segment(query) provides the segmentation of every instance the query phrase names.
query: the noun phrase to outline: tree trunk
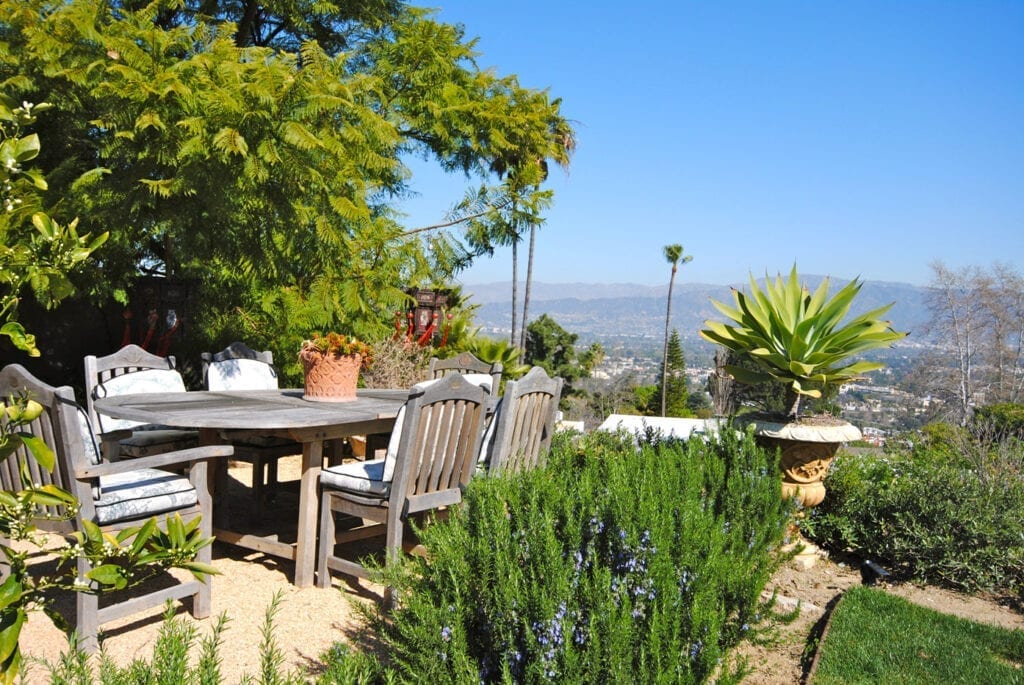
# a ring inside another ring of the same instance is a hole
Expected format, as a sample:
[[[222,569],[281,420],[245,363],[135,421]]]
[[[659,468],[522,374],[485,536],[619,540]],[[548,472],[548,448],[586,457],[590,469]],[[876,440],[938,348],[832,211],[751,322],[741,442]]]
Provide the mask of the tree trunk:
[[[526,331],[528,320],[528,310],[530,302],[532,279],[532,271],[534,256],[536,229],[536,225],[531,225],[527,270],[524,293],[524,300],[522,314],[521,330],[519,347],[525,348]]]
[[[985,366],[980,361],[993,361],[992,357],[985,358],[987,336],[991,337],[991,328],[983,291],[990,280],[985,273],[972,266],[955,272],[939,262],[931,264],[933,277],[928,306],[932,316],[928,326],[930,332],[943,342],[942,354],[952,361],[950,375],[935,374],[939,382],[935,388],[948,397],[948,405],[961,427],[969,422],[976,393],[984,388]]]
[[[802,396],[791,388],[787,387],[785,395],[786,415],[786,419],[789,421],[796,421],[799,417],[800,406]]]
[[[728,352],[723,348],[719,348],[714,355],[715,370],[708,380],[707,389],[712,398],[713,408],[716,416],[721,417],[733,413],[732,400],[733,380],[725,370],[725,366],[728,362]]]
[[[672,293],[678,266],[674,263],[671,271],[670,284],[668,293],[665,332],[663,351],[663,362],[661,386],[660,416],[664,417],[666,413],[667,374],[668,364],[668,353],[671,305]]]
[[[512,309],[511,320],[510,345],[515,346],[516,342],[518,291],[518,283],[517,262],[518,258],[517,249],[518,241],[514,238],[512,244]]]
[[[255,0],[247,0],[242,18],[239,20],[236,32],[235,42],[238,47],[245,47],[255,43],[254,26],[255,19],[259,9],[260,3]]]

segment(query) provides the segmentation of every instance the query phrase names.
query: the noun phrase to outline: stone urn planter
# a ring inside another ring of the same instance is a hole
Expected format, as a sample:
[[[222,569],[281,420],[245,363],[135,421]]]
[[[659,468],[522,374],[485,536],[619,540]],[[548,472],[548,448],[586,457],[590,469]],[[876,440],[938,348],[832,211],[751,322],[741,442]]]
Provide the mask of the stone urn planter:
[[[779,451],[779,464],[782,475],[782,498],[796,497],[803,509],[797,516],[803,516],[807,510],[821,503],[826,496],[825,477],[840,445],[862,437],[860,429],[847,422],[818,417],[812,417],[802,422],[779,422],[767,420],[753,420],[748,423],[753,427],[756,442],[762,447]],[[808,569],[815,564],[821,553],[818,547],[803,537],[800,533],[798,524],[790,525],[788,549],[800,547],[792,562],[797,568]]]
[[[862,439],[861,431],[850,423],[837,421],[831,424],[810,422],[778,422],[754,419],[751,423],[757,441],[763,448],[780,450],[780,468],[783,474],[782,493],[784,498],[796,496],[804,508],[814,507],[823,501],[826,493],[824,478],[841,443]]]
[[[360,371],[369,363],[370,357],[369,347],[356,339],[334,334],[329,334],[323,337],[317,336],[304,342],[298,357],[304,369],[304,399],[315,401],[336,402],[354,401],[356,397]]]
[[[785,409],[779,422],[752,417],[755,435],[763,447],[780,449],[783,474],[783,496],[797,496],[806,509],[820,503],[825,497],[824,477],[840,443],[861,438],[860,430],[843,421],[815,416],[801,417],[801,398],[822,399],[831,388],[862,379],[866,373],[884,367],[882,363],[858,358],[866,351],[890,346],[907,334],[893,330],[889,322],[878,318],[891,308],[890,304],[859,315],[851,315],[851,306],[862,285],[856,278],[830,297],[828,278],[823,279],[813,293],[800,282],[795,263],[787,279],[779,274],[773,282],[766,274],[763,289],[751,274],[749,294],[733,289],[733,306],[711,300],[714,307],[725,316],[726,322],[707,321],[700,334],[704,339],[720,345],[734,355],[737,363],[723,365],[724,370],[736,382],[754,385],[767,383],[780,384],[785,387]],[[813,564],[813,556],[807,556],[807,565]]]

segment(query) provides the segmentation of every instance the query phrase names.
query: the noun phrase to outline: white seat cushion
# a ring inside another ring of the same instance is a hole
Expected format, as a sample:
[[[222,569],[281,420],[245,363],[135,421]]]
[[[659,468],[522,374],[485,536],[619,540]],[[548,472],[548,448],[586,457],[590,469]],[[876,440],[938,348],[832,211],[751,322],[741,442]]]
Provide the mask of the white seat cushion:
[[[104,524],[148,517],[196,505],[199,498],[188,479],[177,474],[157,469],[141,469],[136,471],[100,477],[102,496],[95,502],[97,523]]]
[[[86,411],[81,406],[76,406],[80,432],[86,457],[88,463],[96,465],[101,463],[101,454]]]
[[[490,461],[496,429],[501,414],[504,398],[500,398],[495,406],[494,413],[487,422],[482,439],[480,449],[478,456],[478,467],[481,468],[488,466]]]
[[[98,398],[126,394],[163,392],[184,392],[186,389],[181,375],[176,371],[168,369],[147,369],[114,377],[98,385],[94,391],[94,397]],[[119,430],[130,430],[145,424],[125,419],[116,419],[100,415],[100,429],[103,433]]]
[[[334,489],[350,491],[354,493],[377,496],[387,498],[390,494],[391,482],[383,479],[385,464],[384,458],[375,460],[351,462],[340,465],[330,467],[321,471],[320,479],[323,486]]]
[[[488,374],[476,373],[468,373],[466,374],[462,374],[465,379],[469,382],[485,389],[489,393],[491,393],[493,381],[492,376]]]
[[[278,388],[278,380],[277,375],[273,367],[265,362],[249,359],[232,359],[210,363],[207,372],[207,388],[212,391],[229,390],[261,390]]]

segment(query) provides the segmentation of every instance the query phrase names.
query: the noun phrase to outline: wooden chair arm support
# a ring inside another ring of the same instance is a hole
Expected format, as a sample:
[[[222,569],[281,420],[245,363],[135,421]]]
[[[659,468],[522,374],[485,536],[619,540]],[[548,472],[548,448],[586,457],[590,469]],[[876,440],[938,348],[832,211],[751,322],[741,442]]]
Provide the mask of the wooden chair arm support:
[[[116,462],[105,462],[100,464],[83,466],[75,470],[75,478],[81,480],[150,468],[163,468],[196,462],[229,457],[233,456],[234,448],[230,445],[208,445]]]

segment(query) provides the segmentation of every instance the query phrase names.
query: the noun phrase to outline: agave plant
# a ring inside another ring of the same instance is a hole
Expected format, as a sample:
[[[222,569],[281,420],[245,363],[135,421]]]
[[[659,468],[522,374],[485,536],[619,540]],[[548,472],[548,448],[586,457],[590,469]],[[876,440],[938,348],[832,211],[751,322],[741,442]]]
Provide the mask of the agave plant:
[[[881,363],[857,360],[853,357],[868,350],[888,346],[907,335],[892,329],[891,322],[879,320],[893,305],[887,305],[848,320],[847,316],[852,303],[863,284],[856,278],[829,299],[829,278],[824,279],[812,296],[807,287],[800,285],[795,264],[787,280],[780,273],[773,283],[765,276],[765,289],[761,290],[751,274],[749,295],[734,289],[735,308],[713,300],[712,304],[731,321],[725,323],[706,321],[700,336],[746,356],[759,368],[755,371],[731,365],[725,367],[735,380],[749,385],[776,380],[785,383],[787,388],[787,420],[799,418],[800,401],[803,396],[819,398],[825,388],[857,380],[865,373],[883,367]]]
[[[503,367],[503,379],[517,379],[526,373],[529,367],[520,363],[523,352],[520,348],[503,339],[494,339],[476,334],[464,343],[465,349],[471,352],[481,360],[490,363],[501,362]]]

